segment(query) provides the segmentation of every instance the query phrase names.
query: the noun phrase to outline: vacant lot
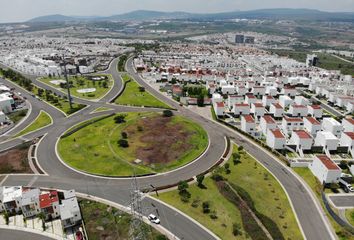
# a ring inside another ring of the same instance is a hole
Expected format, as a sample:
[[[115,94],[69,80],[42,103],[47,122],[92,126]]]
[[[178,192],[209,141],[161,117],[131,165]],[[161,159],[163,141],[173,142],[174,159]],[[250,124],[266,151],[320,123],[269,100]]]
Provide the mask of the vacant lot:
[[[156,98],[152,95],[144,90],[139,88],[140,87],[141,87],[136,81],[129,76],[129,75],[126,74],[122,76],[123,80],[126,84],[126,86],[123,92],[115,101],[116,104],[123,105],[142,106],[160,108],[170,109],[171,107],[163,102]]]
[[[118,124],[114,122],[114,117],[110,117],[85,127],[69,136],[62,139],[59,143],[59,152],[63,160],[73,167],[85,171],[97,174],[121,176],[131,175],[134,169],[137,174],[144,174],[158,172],[162,172],[177,168],[195,159],[204,151],[208,144],[207,133],[197,124],[180,116],[164,117],[157,113],[128,113],[125,118],[125,122]],[[125,148],[118,145],[118,140],[122,139],[123,131],[130,146]]]
[[[0,153],[0,174],[19,173],[32,173],[32,172],[29,166],[27,156],[29,145],[23,145],[23,146]]]

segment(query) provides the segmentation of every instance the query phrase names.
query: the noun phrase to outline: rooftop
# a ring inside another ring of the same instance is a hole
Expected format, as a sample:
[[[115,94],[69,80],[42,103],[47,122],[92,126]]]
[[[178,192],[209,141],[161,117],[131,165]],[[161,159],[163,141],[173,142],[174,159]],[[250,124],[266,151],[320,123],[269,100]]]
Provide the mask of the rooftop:
[[[263,104],[261,103],[253,103],[253,105],[257,108],[263,108]]]
[[[288,122],[302,122],[304,121],[300,118],[290,117],[286,117],[286,115],[283,119]]]
[[[272,130],[268,130],[272,132],[275,138],[281,139],[285,139],[284,135],[282,133],[279,129],[276,129]]]
[[[327,169],[332,170],[340,170],[340,168],[329,158],[325,155],[317,155],[316,157],[324,164]]]
[[[263,118],[266,122],[266,123],[271,124],[276,124],[275,120],[269,115],[264,115]]]
[[[247,115],[243,116],[243,117],[247,123],[254,123],[255,122],[254,118],[250,115]]]
[[[351,138],[353,141],[354,139],[354,132],[344,132],[344,134],[345,134]]]
[[[272,105],[277,109],[283,109],[283,107],[278,103],[273,103]]]
[[[218,102],[217,101],[216,106],[221,108],[225,107],[224,103],[222,102]]]
[[[58,194],[57,191],[50,191],[52,192],[40,195],[40,208],[46,208],[52,205],[53,203],[58,202],[59,202]]]
[[[323,122],[327,122],[326,121],[331,123],[333,125],[338,125],[336,126],[342,125],[340,123],[333,118],[325,118],[324,117]]]
[[[294,130],[293,132],[298,135],[299,138],[302,139],[310,139],[312,138],[310,134],[303,130]]]
[[[321,109],[323,108],[319,105],[311,105],[310,107],[314,109]]]
[[[354,119],[350,118],[345,118],[344,120],[343,118],[343,122],[345,120],[346,121],[353,125],[354,125]]]
[[[320,125],[320,122],[315,119],[316,118],[310,117],[306,117],[303,119],[307,119],[311,124],[316,125]]]

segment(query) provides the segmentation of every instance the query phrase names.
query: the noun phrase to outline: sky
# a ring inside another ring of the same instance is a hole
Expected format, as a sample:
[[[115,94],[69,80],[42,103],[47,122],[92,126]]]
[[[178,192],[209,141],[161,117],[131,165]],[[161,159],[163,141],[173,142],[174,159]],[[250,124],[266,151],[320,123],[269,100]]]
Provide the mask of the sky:
[[[247,10],[269,8],[306,8],[317,9],[327,11],[337,11],[354,12],[354,0],[0,0],[1,11],[0,12],[0,22],[19,22],[26,21],[35,17],[53,14],[60,14],[72,16],[108,16],[127,12],[135,10],[181,11],[197,13],[224,12],[226,11]]]

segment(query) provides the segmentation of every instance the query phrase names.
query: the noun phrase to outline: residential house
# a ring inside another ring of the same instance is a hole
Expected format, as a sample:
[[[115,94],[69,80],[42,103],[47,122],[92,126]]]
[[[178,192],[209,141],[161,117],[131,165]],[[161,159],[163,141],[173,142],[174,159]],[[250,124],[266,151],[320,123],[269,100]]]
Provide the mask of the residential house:
[[[246,87],[242,86],[238,86],[236,88],[237,90],[237,94],[243,96],[247,95],[245,94],[248,93],[248,89]]]
[[[271,113],[275,118],[279,118],[283,116],[284,110],[282,106],[278,103],[274,103],[270,105],[269,113]]]
[[[352,156],[353,159],[354,157],[354,132],[343,132],[340,139],[340,146],[343,146],[348,147],[348,152],[350,152]]]
[[[45,193],[40,195],[39,198],[39,203],[41,211],[42,212],[45,214],[47,220],[48,219],[54,219],[60,216],[59,200],[58,193],[57,191],[50,191],[49,193]]]
[[[286,143],[286,139],[282,132],[278,129],[270,129],[268,132],[266,141],[267,145],[273,149],[280,150],[285,148]]]
[[[245,103],[249,104],[250,105],[257,102],[258,101],[256,97],[254,95],[248,94],[245,96]]]
[[[14,186],[12,187],[3,187],[2,190],[2,196],[1,194],[2,199],[0,199],[0,205],[2,206],[1,209],[8,212],[12,214],[18,213],[20,210],[20,206],[17,204],[16,199],[17,198],[22,196],[22,187],[20,186]]]
[[[277,87],[273,86],[266,86],[266,92],[265,90],[266,95],[273,96],[273,97],[278,95]]]
[[[216,115],[219,116],[224,116],[225,112],[225,104],[222,102],[217,102],[215,103],[214,104],[214,110]]]
[[[284,108],[286,108],[293,103],[293,101],[289,96],[283,95],[279,97],[279,104]]]
[[[40,190],[36,188],[31,189],[27,189],[23,188],[22,195],[16,198],[16,202],[18,206],[20,206],[22,213],[25,218],[33,217],[40,213],[40,212],[39,200]]]
[[[313,117],[304,117],[303,119],[304,125],[304,129],[306,129],[311,135],[315,137],[317,134],[321,129],[321,123],[318,121]]]
[[[327,131],[331,132],[338,138],[340,138],[340,136],[343,130],[343,128],[341,124],[339,122],[332,118],[324,118],[322,122],[322,129],[323,131]]]
[[[263,107],[262,103],[255,103],[251,104],[251,112],[255,117],[255,118],[259,119],[260,117],[264,116],[265,112],[265,108]]]
[[[296,147],[297,151],[301,152],[304,150],[311,150],[313,143],[313,139],[311,135],[307,132],[303,130],[294,130],[291,137],[289,142],[292,144],[296,145]]]
[[[284,95],[291,97],[295,97],[297,93],[297,92],[296,88],[292,87],[285,87],[281,90],[281,94]]]
[[[313,174],[315,176],[316,176],[320,183],[338,183],[339,180],[341,176],[341,169],[328,157],[324,155],[317,155],[309,166],[309,168]]]
[[[322,146],[324,150],[333,151],[337,150],[339,142],[339,139],[331,132],[325,131],[321,131],[317,133],[315,140],[315,146]]]
[[[255,119],[250,115],[243,115],[241,118],[241,130],[248,133],[249,134],[253,136],[257,135],[256,134],[256,126]]]
[[[263,106],[266,107],[270,106],[271,104],[276,103],[276,101],[272,96],[268,95],[264,96],[263,95],[262,102]]]
[[[294,104],[300,105],[304,105],[306,106],[310,104],[310,101],[306,98],[303,96],[295,96],[294,102],[296,103]]]
[[[82,219],[80,210],[78,202],[75,196],[70,198],[67,198],[63,200],[62,201],[60,207],[59,205],[60,211],[60,218],[64,229],[75,226],[76,225],[80,223]]]
[[[250,109],[249,105],[245,103],[240,103],[242,104],[235,104],[233,110],[234,115],[238,116],[239,115],[246,115],[250,114]]]
[[[308,114],[315,118],[322,118],[323,112],[323,110],[321,106],[319,105],[311,105],[309,106],[308,107]]]
[[[267,136],[268,130],[272,130],[277,128],[277,124],[275,120],[269,115],[263,115],[265,116],[261,117],[260,124],[261,129],[263,134]]]
[[[288,112],[292,115],[290,116],[297,117],[302,117],[307,116],[307,107],[304,105],[300,105],[292,104],[291,106],[290,104],[289,110]]]
[[[239,104],[244,102],[244,97],[239,95],[228,95],[228,99],[227,101],[229,110],[230,109],[232,109],[233,108],[235,104]]]
[[[342,125],[345,132],[354,132],[354,119],[350,118],[345,118],[343,119],[342,120]]]
[[[304,126],[303,120],[301,118],[289,117],[284,116],[282,122],[282,128],[285,134],[290,135],[291,135],[292,131],[297,130],[303,130]]]
[[[254,96],[258,96],[258,97],[266,95],[265,94],[266,88],[263,86],[254,86],[253,85],[252,89],[251,93],[252,92]]]

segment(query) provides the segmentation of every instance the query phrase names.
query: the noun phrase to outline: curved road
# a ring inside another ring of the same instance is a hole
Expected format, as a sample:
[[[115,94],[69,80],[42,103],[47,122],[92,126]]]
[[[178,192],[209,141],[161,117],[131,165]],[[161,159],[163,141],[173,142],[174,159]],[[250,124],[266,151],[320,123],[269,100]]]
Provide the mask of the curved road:
[[[55,124],[39,131],[23,136],[29,140],[46,134],[37,148],[37,158],[39,163],[48,175],[9,176],[3,184],[8,185],[25,185],[63,189],[74,189],[82,193],[95,196],[128,206],[130,201],[131,179],[102,178],[84,174],[71,170],[61,163],[55,152],[55,145],[60,135],[73,125],[91,118],[113,112],[144,111],[162,111],[158,109],[150,109],[119,106],[105,103],[113,100],[122,89],[122,81],[116,68],[117,58],[111,64],[106,72],[113,74],[115,81],[115,86],[104,98],[97,102],[74,98],[74,101],[89,106],[76,114],[67,118],[58,110],[38,100],[31,100],[33,108],[44,109],[54,118]],[[206,170],[218,161],[225,148],[224,136],[228,136],[241,145],[279,179],[288,194],[304,233],[307,239],[334,239],[332,233],[327,227],[325,219],[321,216],[322,212],[317,209],[314,200],[301,181],[294,175],[290,169],[278,161],[263,149],[247,140],[241,135],[212,121],[206,119],[171,100],[149,86],[139,75],[135,73],[131,57],[127,63],[127,70],[146,90],[178,110],[177,114],[183,115],[201,124],[209,134],[210,147],[200,159],[184,167],[168,173],[138,178],[138,183],[141,188],[148,188],[151,184],[156,187],[176,183],[181,180],[193,177]],[[170,208],[150,198],[144,198],[144,204],[148,210],[145,215],[151,212],[156,206],[159,211],[161,223],[164,227],[172,232],[180,239],[216,239],[213,235],[189,219]],[[0,144],[0,150],[19,144],[20,139],[16,139]],[[98,106],[107,106],[114,110],[108,112],[89,114]],[[32,78],[33,82],[44,88],[52,88]]]

